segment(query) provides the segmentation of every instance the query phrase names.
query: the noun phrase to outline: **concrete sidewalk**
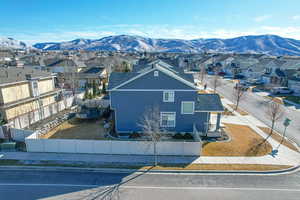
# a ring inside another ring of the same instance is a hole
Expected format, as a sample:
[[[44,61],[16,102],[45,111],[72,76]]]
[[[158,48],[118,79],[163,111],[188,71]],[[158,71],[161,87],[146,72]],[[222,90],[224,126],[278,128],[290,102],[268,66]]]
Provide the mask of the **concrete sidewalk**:
[[[154,160],[153,156],[149,155],[115,155],[93,154],[84,154],[62,153],[43,153],[21,152],[0,152],[0,159],[11,159],[27,161],[47,161],[62,162],[78,162],[104,164],[120,163],[125,165],[142,164],[152,164]],[[254,164],[277,165],[289,165],[296,166],[300,165],[300,153],[294,151],[281,144],[277,156],[268,155],[257,157],[226,157],[204,156],[197,157],[195,156],[159,156],[159,162],[169,164]],[[262,137],[266,139],[267,135],[257,126],[267,126],[250,115],[243,116],[236,112],[228,105],[233,103],[224,98],[222,101],[225,107],[234,113],[236,115],[234,116],[223,117],[223,122],[229,121],[231,123],[242,124],[250,127]],[[268,141],[275,150],[279,144],[279,142],[270,137]]]

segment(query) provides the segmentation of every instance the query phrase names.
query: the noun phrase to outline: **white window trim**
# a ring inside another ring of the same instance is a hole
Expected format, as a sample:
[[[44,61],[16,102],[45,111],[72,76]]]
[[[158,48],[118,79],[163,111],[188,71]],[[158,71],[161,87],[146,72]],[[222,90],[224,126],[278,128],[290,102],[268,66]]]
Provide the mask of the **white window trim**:
[[[163,102],[174,102],[175,100],[175,92],[171,90],[164,90],[163,93]],[[173,99],[171,100],[165,100],[165,95],[166,93],[170,93],[171,91],[173,94]]]
[[[159,71],[157,70],[155,71],[154,72],[154,77],[158,77],[159,75]]]
[[[170,128],[175,128],[176,126],[176,112],[160,112],[160,125],[161,127]],[[174,114],[174,126],[163,126],[162,123],[162,114]]]
[[[182,101],[181,104],[181,114],[194,114],[195,110],[195,102],[193,101]],[[183,108],[183,104],[185,103],[192,103],[193,107],[193,112],[189,113],[184,113]]]

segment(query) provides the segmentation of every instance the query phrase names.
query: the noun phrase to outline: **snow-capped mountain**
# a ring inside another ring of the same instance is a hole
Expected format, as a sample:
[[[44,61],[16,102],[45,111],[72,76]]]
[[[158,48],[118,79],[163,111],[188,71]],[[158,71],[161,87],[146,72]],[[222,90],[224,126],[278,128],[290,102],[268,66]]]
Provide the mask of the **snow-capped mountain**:
[[[0,47],[16,49],[26,49],[27,47],[25,43],[14,39],[12,38],[0,37]]]
[[[169,39],[155,39],[138,36],[119,35],[117,36],[110,36],[95,40],[85,39],[78,39],[66,42],[54,43],[37,43],[32,47],[45,50],[73,50],[77,49],[92,50],[124,51],[137,51],[160,52],[193,52],[193,53],[206,51],[219,52],[249,53],[263,53],[273,55],[300,55],[300,41],[281,37],[274,35],[245,36],[228,39],[201,39],[191,40]]]
[[[110,36],[99,39],[80,39],[64,42],[55,42],[37,43],[32,46],[35,48],[45,50],[75,50],[79,49],[88,50],[125,51],[156,52],[187,52],[198,53],[206,51],[227,53],[231,52],[236,53],[262,53],[272,55],[295,55],[300,56],[300,41],[295,39],[285,38],[274,35],[245,36],[228,39],[199,39],[191,40],[169,39],[155,39],[138,36],[122,35]],[[0,47],[23,49],[30,47],[23,42],[9,38],[0,38]]]

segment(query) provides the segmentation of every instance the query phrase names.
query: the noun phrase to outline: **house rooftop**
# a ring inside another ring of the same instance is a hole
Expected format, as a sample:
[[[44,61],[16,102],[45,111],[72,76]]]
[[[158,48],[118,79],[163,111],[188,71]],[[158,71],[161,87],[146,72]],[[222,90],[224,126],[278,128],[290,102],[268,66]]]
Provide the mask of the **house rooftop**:
[[[139,68],[135,68],[132,72],[112,72],[109,78],[109,82],[108,87],[109,90],[132,78],[143,73],[148,71],[151,70],[154,65],[158,65],[161,67],[166,69],[175,75],[178,76],[186,81],[191,82],[189,83],[194,84],[194,79],[192,74],[188,74],[184,73],[183,69],[182,69],[178,67],[174,67],[160,60],[156,60],[143,66],[139,66]]]
[[[117,86],[126,81],[127,81],[136,76],[140,74],[139,73],[133,72],[112,72],[109,78],[108,90],[112,89]]]
[[[224,111],[224,107],[223,106],[219,95],[217,94],[198,94],[197,99],[197,100],[195,103],[195,111],[209,111],[214,112]]]
[[[86,73],[93,74],[102,73],[105,68],[101,67],[92,67],[88,69],[83,72],[84,73],[85,73],[88,74]]]
[[[7,68],[0,68],[0,84],[12,83],[16,82],[23,81],[27,80],[27,75],[31,75],[31,78],[40,78],[49,77],[53,75],[52,73],[36,69],[30,68],[11,67]]]

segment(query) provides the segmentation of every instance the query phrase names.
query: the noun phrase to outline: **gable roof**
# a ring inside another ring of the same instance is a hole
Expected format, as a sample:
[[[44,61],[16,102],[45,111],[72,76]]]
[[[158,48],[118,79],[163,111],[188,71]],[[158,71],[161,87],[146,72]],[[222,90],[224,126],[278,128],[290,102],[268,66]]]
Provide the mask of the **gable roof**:
[[[195,103],[195,112],[214,111],[222,112],[224,111],[224,107],[223,106],[219,95],[217,94],[198,94],[197,99],[197,100]]]
[[[141,70],[139,71],[123,73],[117,72],[112,72],[109,78],[108,90],[112,90],[122,86],[134,80],[147,74],[152,71],[157,70],[158,70],[179,81],[195,89],[197,89],[197,88],[194,84],[194,80],[192,75],[190,74],[185,74],[183,70],[179,68],[174,67],[168,64],[161,61],[162,60],[158,60],[150,63]]]
[[[139,73],[129,72],[112,72],[109,78],[108,89],[109,90],[110,90],[127,81],[137,76],[138,74],[139,76]]]

